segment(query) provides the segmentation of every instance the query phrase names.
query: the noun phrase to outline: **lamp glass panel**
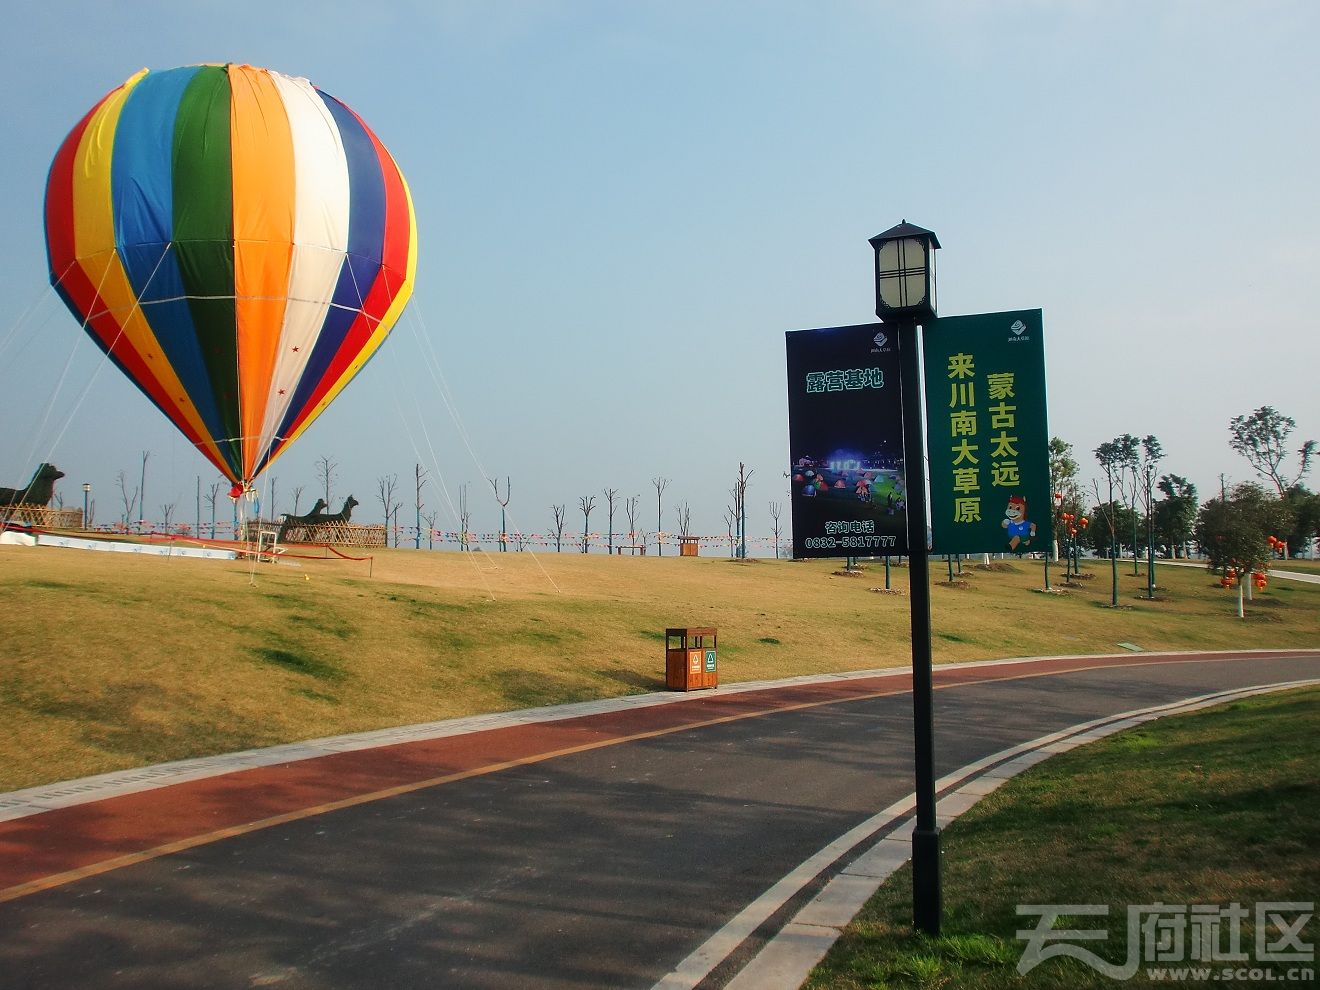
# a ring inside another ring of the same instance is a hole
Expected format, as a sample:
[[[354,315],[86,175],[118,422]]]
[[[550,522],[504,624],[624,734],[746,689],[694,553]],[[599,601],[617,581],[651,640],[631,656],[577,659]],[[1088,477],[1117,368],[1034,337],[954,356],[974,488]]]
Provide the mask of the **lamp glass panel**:
[[[924,271],[920,271],[903,277],[904,288],[903,293],[905,305],[910,306],[922,304],[925,300],[925,278]]]
[[[900,309],[907,304],[903,296],[904,281],[900,276],[892,275],[881,275],[878,279],[878,288],[881,303],[887,308]]]
[[[899,241],[886,241],[880,245],[877,255],[877,274],[881,276],[897,273],[902,268]]]
[[[907,271],[920,270],[924,271],[926,264],[926,244],[919,238],[905,238],[897,242],[900,246],[901,266]]]

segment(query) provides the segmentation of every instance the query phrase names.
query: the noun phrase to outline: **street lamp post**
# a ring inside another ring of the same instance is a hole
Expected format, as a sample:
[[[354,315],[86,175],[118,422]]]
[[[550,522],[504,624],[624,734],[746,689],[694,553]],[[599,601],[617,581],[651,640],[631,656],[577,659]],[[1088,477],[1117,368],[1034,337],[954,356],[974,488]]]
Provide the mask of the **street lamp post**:
[[[918,325],[936,314],[934,251],[941,247],[935,233],[904,221],[869,240],[875,252],[876,314],[882,321],[896,325],[900,349],[907,535],[909,557],[915,759],[916,825],[913,835],[913,926],[932,936],[939,935],[942,909],[940,846],[936,812],[933,748],[933,691],[925,455],[922,429],[921,356]]]
[[[84,495],[83,530],[89,529],[89,498],[92,488],[91,483],[83,483],[81,487]]]

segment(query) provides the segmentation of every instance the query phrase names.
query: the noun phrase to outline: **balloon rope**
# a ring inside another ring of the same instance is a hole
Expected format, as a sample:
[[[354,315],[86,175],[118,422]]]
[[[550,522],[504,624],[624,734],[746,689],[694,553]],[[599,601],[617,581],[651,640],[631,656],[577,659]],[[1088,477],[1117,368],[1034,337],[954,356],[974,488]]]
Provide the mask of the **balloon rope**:
[[[38,308],[44,304],[55,292],[53,284],[47,284],[37,295],[36,297],[14,321],[0,340],[0,357],[3,357],[6,351],[16,339],[19,332]]]
[[[69,353],[59,379],[52,393],[39,425],[33,433],[33,444],[29,451],[29,460],[34,457],[45,427],[61,391],[77,350],[78,343],[76,339],[70,343]],[[47,461],[53,456],[67,430],[90,391],[105,362],[101,360],[96,366],[62,427],[48,446],[45,457]],[[108,276],[111,265],[107,263],[96,289],[93,299],[99,299],[105,281]],[[123,333],[122,323],[119,332],[110,347],[102,357],[108,357],[109,352],[118,342]],[[81,328],[85,334],[92,313],[89,306],[89,311],[82,321]],[[72,268],[72,263],[59,278],[61,282]]]
[[[468,559],[484,586],[489,600],[496,601],[496,595],[483,570],[473,554],[464,551],[469,550],[460,513],[454,504],[440,467],[440,460],[431,441],[415,391],[412,395],[417,413],[417,420],[424,437],[430,456],[429,464],[436,473],[436,478],[446,504],[459,532],[463,544],[460,548],[461,555]],[[403,423],[418,460],[423,460],[412,432],[408,417],[404,413],[396,390],[394,396],[400,419]],[[398,356],[391,354],[397,366]]]
[[[476,453],[470,438],[464,426],[437,354],[431,344],[430,335],[423,332],[425,325],[415,294],[412,303],[414,320],[412,326],[423,352],[425,364],[430,371],[438,392],[455,425],[464,445],[483,479],[490,478]],[[562,594],[562,589],[548,572],[536,551],[529,550],[543,575],[557,593]],[[493,491],[492,500],[499,505],[498,498]],[[515,527],[520,531],[515,518]]]

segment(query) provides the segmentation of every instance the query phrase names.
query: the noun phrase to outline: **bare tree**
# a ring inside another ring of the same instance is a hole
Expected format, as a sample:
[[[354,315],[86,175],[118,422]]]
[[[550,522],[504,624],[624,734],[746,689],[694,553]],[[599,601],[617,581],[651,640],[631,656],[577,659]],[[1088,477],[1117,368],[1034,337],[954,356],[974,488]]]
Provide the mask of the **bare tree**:
[[[501,524],[499,538],[499,548],[502,553],[507,551],[507,534],[506,511],[511,495],[511,480],[506,476],[506,490],[504,498],[500,498],[496,479],[488,479],[492,485],[496,500],[501,508]]]
[[[160,505],[161,517],[163,531],[167,534],[171,532],[172,519],[177,507],[177,502]]]
[[[728,536],[730,557],[735,556],[734,533],[735,524],[738,518],[737,510],[735,506],[727,506],[724,515]]]
[[[391,522],[391,517],[396,507],[395,496],[397,484],[397,475],[391,475],[378,477],[378,498],[382,505],[384,510],[387,538],[389,533]],[[397,547],[397,532],[394,539]]]
[[[337,479],[337,470],[338,464],[328,455],[324,455],[316,461],[316,474],[322,485],[323,495],[327,509],[330,505],[333,484]]]
[[[219,481],[215,481],[210,485],[204,498],[210,508],[210,538],[215,540],[216,522],[216,511],[218,494],[223,486],[223,482]]]
[[[664,490],[669,486],[669,479],[661,477],[652,478],[652,483],[656,490],[657,498],[657,530],[656,534],[657,548],[657,555],[662,555],[662,532],[663,528],[662,517],[662,498]]]
[[[605,488],[603,493],[607,501],[608,511],[608,531],[607,554],[613,554],[613,549],[612,541],[613,537],[613,522],[618,489]]]
[[[142,524],[146,522],[145,517],[146,513],[145,504],[145,484],[146,466],[150,455],[150,451],[143,450],[142,454],[141,477],[140,486],[138,490],[139,497],[138,502],[143,519],[139,520],[139,525],[138,529],[141,533]]]
[[[393,544],[394,548],[398,548],[399,544],[399,513],[403,504],[400,499],[393,502],[390,513],[393,517]]]
[[[746,490],[751,477],[754,472],[747,470],[744,463],[740,462],[737,479],[730,491],[733,500],[734,523],[739,536],[739,545],[736,556],[740,558],[746,558]]]
[[[556,552],[562,552],[562,539],[566,513],[566,505],[552,505],[552,510],[554,515],[556,539]]]
[[[122,521],[126,530],[133,516],[134,510],[137,503],[139,488],[134,488],[130,493],[127,487],[127,476],[125,471],[121,470],[117,475],[117,479],[123,504],[123,514]]]
[[[294,501],[291,514],[296,516],[298,513],[300,499],[305,487],[301,485],[294,487],[293,492]]]
[[[582,535],[582,553],[589,553],[589,517],[590,513],[595,507],[595,497],[582,496],[580,499],[580,507],[584,514],[584,525]]]
[[[470,513],[467,496],[467,484],[460,485],[459,493],[460,551],[470,551],[469,539],[470,535]]]
[[[686,537],[690,536],[690,526],[691,512],[689,503],[685,501],[676,510],[676,518],[678,530],[680,537]]]
[[[628,498],[625,502],[625,509],[626,515],[629,521],[629,543],[634,546],[638,546],[637,532],[638,534],[637,518],[640,502],[640,497],[636,495]],[[644,538],[642,544],[644,547]]]
[[[277,477],[272,476],[270,480],[269,518],[274,519],[278,519],[277,506]]]
[[[769,504],[769,511],[772,521],[772,530],[774,546],[774,553],[775,559],[779,559],[779,545],[781,533],[781,526],[780,519],[782,508],[780,503],[771,501]]]
[[[422,510],[423,506],[422,493],[422,488],[426,481],[427,472],[423,470],[420,464],[415,464],[416,524],[415,549],[420,549],[421,525],[423,517]]]
[[[436,527],[436,523],[437,513],[434,511],[428,514],[423,514],[422,519],[427,523],[428,549],[434,549],[434,538]]]

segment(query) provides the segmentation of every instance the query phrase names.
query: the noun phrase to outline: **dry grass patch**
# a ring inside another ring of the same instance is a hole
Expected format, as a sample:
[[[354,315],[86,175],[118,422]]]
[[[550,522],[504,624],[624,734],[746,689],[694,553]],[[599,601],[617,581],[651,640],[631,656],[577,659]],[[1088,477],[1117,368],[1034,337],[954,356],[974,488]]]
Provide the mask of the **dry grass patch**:
[[[670,626],[716,626],[719,636],[722,683],[909,663],[908,569],[893,568],[894,596],[873,593],[878,564],[864,581],[833,577],[834,562],[759,561],[757,566],[730,566],[724,559],[377,551],[369,577],[366,563],[316,559],[262,565],[0,546],[0,590],[6,605],[6,635],[0,650],[0,718],[10,730],[0,737],[0,790],[170,759],[454,716],[657,690],[663,686],[663,630]],[[1150,650],[1313,645],[1320,641],[1320,586],[1271,582],[1268,609],[1248,606],[1249,624],[1234,620],[1231,593],[1208,587],[1203,571],[1168,567],[1159,574],[1172,599],[1116,612],[1094,606],[1108,601],[1108,575],[1065,597],[1039,595],[1040,566],[1021,562],[1004,571],[979,573],[965,588],[932,587],[935,656],[940,662],[1038,654],[1112,652],[1125,640]],[[1144,589],[1144,579],[1125,577],[1124,600]]]

